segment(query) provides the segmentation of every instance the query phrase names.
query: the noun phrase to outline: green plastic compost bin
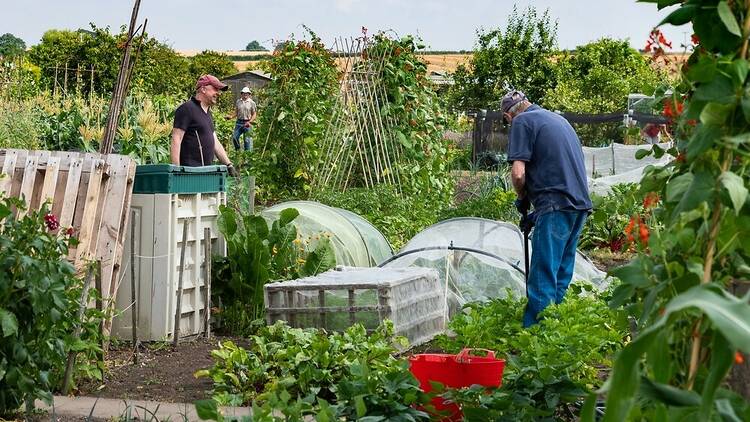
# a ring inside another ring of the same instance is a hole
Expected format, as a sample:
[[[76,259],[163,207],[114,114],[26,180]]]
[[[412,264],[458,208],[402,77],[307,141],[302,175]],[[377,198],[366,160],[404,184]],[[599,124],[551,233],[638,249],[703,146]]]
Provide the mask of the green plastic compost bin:
[[[201,193],[226,192],[226,178],[227,170],[225,165],[218,165],[195,167],[179,166],[171,164],[155,164],[151,165],[137,165],[133,193],[138,194],[173,193]]]

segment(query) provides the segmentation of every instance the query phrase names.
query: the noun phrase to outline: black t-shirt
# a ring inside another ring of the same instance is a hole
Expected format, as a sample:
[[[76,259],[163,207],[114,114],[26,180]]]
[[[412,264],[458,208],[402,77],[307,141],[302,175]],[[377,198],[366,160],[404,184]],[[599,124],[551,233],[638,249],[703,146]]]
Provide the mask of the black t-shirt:
[[[205,112],[198,101],[195,97],[191,97],[191,99],[180,105],[175,112],[173,127],[184,130],[185,132],[181,145],[180,156],[180,165],[187,166],[196,166],[211,165],[214,159],[214,146],[215,142],[214,135],[214,125],[210,110]]]

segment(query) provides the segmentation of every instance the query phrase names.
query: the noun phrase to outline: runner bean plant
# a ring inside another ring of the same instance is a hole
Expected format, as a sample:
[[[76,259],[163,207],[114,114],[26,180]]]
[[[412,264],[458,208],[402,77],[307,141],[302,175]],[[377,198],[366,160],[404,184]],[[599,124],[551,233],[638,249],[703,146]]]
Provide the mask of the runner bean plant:
[[[747,402],[724,386],[724,380],[735,362],[750,352],[750,295],[737,292],[746,287],[750,269],[750,209],[747,205],[750,157],[750,85],[748,81],[748,38],[750,34],[750,1],[680,0],[649,0],[660,9],[675,6],[662,23],[678,26],[692,24],[697,45],[682,71],[682,81],[667,101],[675,119],[677,146],[667,151],[654,147],[654,155],[671,154],[675,160],[667,167],[650,169],[641,181],[641,192],[655,192],[662,200],[649,217],[660,224],[647,224],[651,231],[637,237],[638,255],[631,263],[612,272],[623,281],[614,293],[612,305],[625,307],[636,323],[634,340],[619,353],[610,378],[601,392],[607,394],[605,421],[620,421],[630,419],[749,420],[750,408]],[[595,396],[591,395],[583,420],[593,420]]]

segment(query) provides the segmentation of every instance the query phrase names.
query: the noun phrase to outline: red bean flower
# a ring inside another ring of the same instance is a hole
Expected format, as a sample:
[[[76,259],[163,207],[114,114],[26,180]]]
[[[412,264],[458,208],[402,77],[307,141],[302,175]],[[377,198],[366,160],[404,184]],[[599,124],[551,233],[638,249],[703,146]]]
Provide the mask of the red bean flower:
[[[659,194],[655,192],[649,192],[645,197],[643,201],[643,207],[646,209],[650,209],[655,207],[658,203],[660,199]]]

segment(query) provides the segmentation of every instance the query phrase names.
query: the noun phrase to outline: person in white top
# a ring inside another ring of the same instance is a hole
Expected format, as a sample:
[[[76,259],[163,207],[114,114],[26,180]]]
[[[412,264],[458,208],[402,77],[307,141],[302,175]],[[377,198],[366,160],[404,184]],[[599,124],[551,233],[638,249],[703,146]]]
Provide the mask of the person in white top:
[[[252,127],[257,116],[257,105],[251,98],[252,91],[247,86],[241,89],[241,98],[237,100],[235,107],[236,122],[232,138],[235,149],[239,150],[240,146],[239,137],[243,136],[243,149],[247,151],[252,150],[253,143],[252,136]]]

